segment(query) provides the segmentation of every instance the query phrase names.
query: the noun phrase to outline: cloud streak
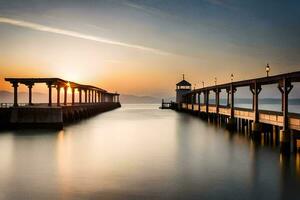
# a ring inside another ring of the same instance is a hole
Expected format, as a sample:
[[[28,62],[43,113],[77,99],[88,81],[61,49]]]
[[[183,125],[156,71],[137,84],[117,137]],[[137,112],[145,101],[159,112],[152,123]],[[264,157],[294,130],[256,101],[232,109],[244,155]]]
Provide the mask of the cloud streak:
[[[71,37],[76,38],[92,41],[100,43],[107,44],[124,47],[130,48],[142,51],[150,52],[155,54],[164,55],[175,55],[175,54],[158,49],[153,48],[141,45],[132,44],[118,41],[105,38],[96,36],[89,35],[78,32],[62,29],[43,25],[26,21],[18,20],[4,17],[0,17],[0,23],[7,24],[15,26],[22,27],[34,30],[51,33],[58,34]]]

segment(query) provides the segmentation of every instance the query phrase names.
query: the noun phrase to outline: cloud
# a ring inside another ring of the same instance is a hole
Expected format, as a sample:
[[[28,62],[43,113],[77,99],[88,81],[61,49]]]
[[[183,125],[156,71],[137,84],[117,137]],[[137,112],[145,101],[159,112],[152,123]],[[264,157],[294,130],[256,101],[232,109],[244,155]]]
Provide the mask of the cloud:
[[[78,38],[86,40],[93,41],[101,43],[113,45],[130,48],[142,51],[145,51],[161,55],[175,55],[175,54],[158,49],[153,48],[145,46],[127,43],[109,39],[101,37],[89,35],[78,32],[63,29],[51,27],[43,25],[25,21],[8,18],[4,17],[0,17],[0,23],[27,28],[34,30],[52,33],[63,35],[75,38]]]
[[[204,0],[207,2],[214,5],[222,7],[236,10],[237,8],[237,7],[233,5],[231,1],[227,0]]]

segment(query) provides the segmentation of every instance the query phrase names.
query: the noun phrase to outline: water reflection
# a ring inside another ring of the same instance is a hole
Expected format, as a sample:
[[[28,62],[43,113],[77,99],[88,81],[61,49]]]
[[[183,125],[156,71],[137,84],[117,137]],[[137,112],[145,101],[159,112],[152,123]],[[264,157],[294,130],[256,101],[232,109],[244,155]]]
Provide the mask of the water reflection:
[[[231,133],[220,127],[205,122],[196,117],[167,110],[158,110],[156,105],[126,105],[122,108],[111,112],[105,113],[73,125],[68,126],[62,131],[28,131],[6,132],[0,134],[0,199],[127,199],[234,199],[238,197],[244,199],[285,199],[297,194],[297,186],[299,189],[300,154],[285,156],[280,154],[272,137],[256,142],[250,139],[248,133]]]

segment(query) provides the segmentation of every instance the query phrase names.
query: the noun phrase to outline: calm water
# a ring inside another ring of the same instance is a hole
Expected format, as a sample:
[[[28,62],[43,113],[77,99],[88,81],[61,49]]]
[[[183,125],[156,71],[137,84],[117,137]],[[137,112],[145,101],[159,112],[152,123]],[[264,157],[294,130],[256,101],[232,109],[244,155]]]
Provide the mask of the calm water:
[[[0,199],[123,199],[249,199],[289,199],[293,195],[300,195],[300,155],[294,155],[289,157],[281,156],[278,148],[256,144],[240,133],[233,134],[202,121],[195,117],[168,110],[157,110],[158,105],[125,105],[120,109],[105,113],[73,125],[67,126],[63,132],[31,131],[4,132],[0,134]]]

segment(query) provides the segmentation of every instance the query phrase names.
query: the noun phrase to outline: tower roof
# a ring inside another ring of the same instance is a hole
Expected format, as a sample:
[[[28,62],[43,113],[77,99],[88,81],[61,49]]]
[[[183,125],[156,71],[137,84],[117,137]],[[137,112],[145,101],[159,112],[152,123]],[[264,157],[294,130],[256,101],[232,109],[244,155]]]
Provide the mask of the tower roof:
[[[191,85],[188,81],[184,80],[181,81],[175,85],[179,86],[191,86]]]

